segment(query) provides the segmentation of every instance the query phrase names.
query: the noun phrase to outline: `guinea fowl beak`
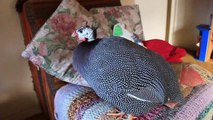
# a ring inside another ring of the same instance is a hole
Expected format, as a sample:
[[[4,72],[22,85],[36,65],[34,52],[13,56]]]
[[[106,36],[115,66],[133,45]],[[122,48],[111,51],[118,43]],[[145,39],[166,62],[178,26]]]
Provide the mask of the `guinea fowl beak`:
[[[75,30],[72,34],[72,37],[74,37],[78,36],[77,32]]]

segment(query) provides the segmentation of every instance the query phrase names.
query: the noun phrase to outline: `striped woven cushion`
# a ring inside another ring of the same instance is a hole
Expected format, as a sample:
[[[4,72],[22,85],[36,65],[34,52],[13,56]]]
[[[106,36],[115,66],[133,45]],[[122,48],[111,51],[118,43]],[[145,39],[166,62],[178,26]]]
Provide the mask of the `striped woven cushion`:
[[[55,102],[55,117],[59,120],[112,120],[116,119],[116,116],[110,116],[109,113],[117,113],[118,110],[110,104],[105,102],[97,96],[96,95],[95,93],[91,88],[83,87],[71,84],[69,84],[64,86],[56,93]],[[187,117],[187,120],[193,120],[197,119],[210,118],[212,117],[213,105],[213,95],[212,97],[213,89],[213,84],[208,84],[201,87],[197,88],[196,88],[195,92],[190,96],[192,97],[187,98],[187,102],[185,105],[174,108],[176,109],[171,109],[165,106],[158,106],[150,112],[137,117],[137,118],[142,119],[157,120],[162,119],[183,120]],[[123,119],[128,118],[129,115],[125,115]]]
[[[112,120],[117,119],[116,116],[110,116],[109,113],[118,113],[119,111],[115,107],[99,98],[91,88],[84,87],[76,85],[71,84],[67,84],[57,91],[55,98],[55,114],[57,119],[62,120],[75,120],[73,119],[80,120]],[[173,109],[171,109],[163,105],[159,106],[147,113],[136,117],[139,119],[158,120],[160,119],[183,120],[187,117],[187,120],[204,119],[210,120],[212,118],[213,108],[213,84],[209,83],[204,84],[194,87],[191,93],[191,89],[188,96],[186,94],[186,102],[183,106],[179,106]],[[182,70],[183,69],[190,66],[191,68],[195,67],[199,72],[201,76],[204,75],[204,72],[209,72],[200,68],[196,65],[173,64],[173,67],[180,78]],[[208,77],[202,77],[207,81],[211,79],[212,80],[212,75],[210,79],[210,77],[208,73]],[[128,115],[124,115],[123,118],[126,119],[130,116]]]

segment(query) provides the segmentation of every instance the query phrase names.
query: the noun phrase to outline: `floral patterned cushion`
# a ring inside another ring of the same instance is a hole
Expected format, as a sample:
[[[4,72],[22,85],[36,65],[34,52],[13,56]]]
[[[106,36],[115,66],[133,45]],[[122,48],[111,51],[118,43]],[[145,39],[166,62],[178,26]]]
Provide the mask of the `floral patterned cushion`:
[[[212,78],[212,74],[208,71],[200,66],[199,66],[195,64],[188,64],[190,65],[186,65],[183,69],[180,76],[180,84],[182,85],[194,87],[200,85],[210,82],[210,83],[213,82]]]
[[[212,73],[211,73],[207,70],[206,69],[201,67],[201,66],[194,64],[185,64],[181,71],[181,72],[178,77],[179,77],[179,81],[181,89],[182,92],[184,96],[186,96],[190,94],[193,88],[197,86],[202,85],[209,83],[213,83],[213,77]]]
[[[130,32],[136,34],[139,38],[139,39],[143,40],[144,39],[142,25],[141,21],[139,8],[138,5],[130,5],[128,6],[124,6],[108,7],[94,8],[90,9],[90,12],[98,19],[102,21],[101,24],[107,24],[107,26],[102,27],[112,35],[112,30],[113,26],[117,23],[122,23],[126,25],[126,29]]]
[[[88,84],[81,77],[72,67],[71,62],[72,64],[72,52],[75,47],[78,43],[76,38],[72,38],[71,35],[75,29],[82,26],[86,24],[89,26],[98,28],[97,31],[98,35],[97,37],[101,38],[109,35],[103,30],[104,23],[100,27],[100,23],[95,19],[91,13],[90,13],[84,8],[75,0],[63,0],[57,9],[53,14],[40,29],[35,36],[32,41],[23,52],[22,56],[28,59],[36,65],[46,70],[46,72],[62,80],[67,82],[81,85],[88,86]]]

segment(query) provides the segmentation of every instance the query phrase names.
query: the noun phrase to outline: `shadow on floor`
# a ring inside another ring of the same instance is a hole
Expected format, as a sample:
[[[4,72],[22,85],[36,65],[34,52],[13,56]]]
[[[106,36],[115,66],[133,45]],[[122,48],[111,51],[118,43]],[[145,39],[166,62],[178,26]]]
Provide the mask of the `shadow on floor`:
[[[48,120],[44,114],[43,113],[39,113],[39,114],[34,115],[24,120]]]

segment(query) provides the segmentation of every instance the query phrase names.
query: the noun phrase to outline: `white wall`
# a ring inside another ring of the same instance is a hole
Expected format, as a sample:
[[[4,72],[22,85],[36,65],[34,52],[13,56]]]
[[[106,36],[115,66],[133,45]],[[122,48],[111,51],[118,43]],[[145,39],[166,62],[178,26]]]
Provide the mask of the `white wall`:
[[[31,76],[28,65],[27,60],[25,60],[20,56],[21,52],[24,48],[23,38],[19,20],[17,12],[15,10],[15,4],[16,0],[0,0],[0,56],[0,120],[22,120],[41,111],[38,105],[38,103],[33,87]]]
[[[165,40],[166,36],[166,32],[167,18],[167,9],[168,1],[166,0],[121,0],[122,5],[133,4],[138,4],[140,8],[140,10],[142,21],[145,38],[146,40],[151,39],[152,39],[156,38]]]
[[[209,4],[208,8],[209,6],[208,11],[207,15],[208,13],[208,15],[211,14],[213,15],[213,0],[208,0]]]
[[[197,25],[202,24],[209,24],[210,22],[210,15],[213,11],[213,0],[172,0],[172,6],[171,19],[169,37],[169,42],[174,45],[177,46],[179,46],[193,50],[197,49],[196,48],[197,36],[199,35],[199,31],[196,28]]]

